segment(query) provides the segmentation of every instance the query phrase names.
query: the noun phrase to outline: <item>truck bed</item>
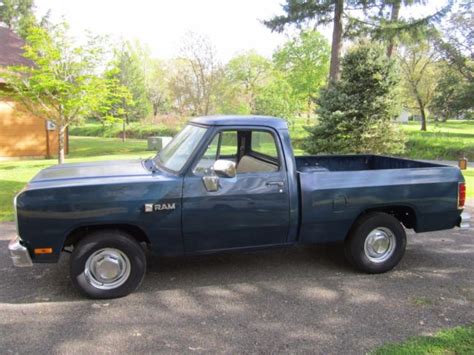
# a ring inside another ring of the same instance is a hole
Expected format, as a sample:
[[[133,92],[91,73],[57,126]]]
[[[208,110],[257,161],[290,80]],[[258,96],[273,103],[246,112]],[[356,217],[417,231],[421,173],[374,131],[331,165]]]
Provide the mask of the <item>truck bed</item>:
[[[440,167],[444,165],[393,157],[373,155],[331,155],[329,156],[301,156],[295,157],[297,169],[298,172],[323,171],[351,171],[370,170],[393,169],[427,168],[432,167]]]
[[[452,228],[458,223],[457,198],[458,183],[463,180],[459,168],[444,165],[383,156],[365,155],[345,155],[343,156],[311,156],[295,157],[301,197],[300,214],[301,223],[299,241],[303,243],[314,243],[340,241],[344,239],[356,219],[362,214],[373,208],[382,209],[386,206],[398,208],[399,213],[408,213],[413,220],[412,228],[419,232]]]

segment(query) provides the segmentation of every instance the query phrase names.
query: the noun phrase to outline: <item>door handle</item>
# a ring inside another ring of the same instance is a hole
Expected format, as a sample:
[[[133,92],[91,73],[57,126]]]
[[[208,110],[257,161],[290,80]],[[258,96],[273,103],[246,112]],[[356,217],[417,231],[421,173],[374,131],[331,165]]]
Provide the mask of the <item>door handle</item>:
[[[285,187],[284,186],[284,182],[282,181],[269,181],[271,182],[266,182],[266,186],[277,186],[281,188]]]

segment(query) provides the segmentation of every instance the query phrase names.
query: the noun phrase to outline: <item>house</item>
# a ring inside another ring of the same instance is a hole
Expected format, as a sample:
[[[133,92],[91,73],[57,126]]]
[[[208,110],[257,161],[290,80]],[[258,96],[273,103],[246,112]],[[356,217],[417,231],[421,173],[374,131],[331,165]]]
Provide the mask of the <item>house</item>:
[[[410,113],[407,108],[402,108],[402,109],[399,115],[396,119],[396,122],[403,123],[408,123],[410,115]]]
[[[57,155],[58,145],[58,132],[52,123],[48,121],[34,116],[26,111],[19,102],[15,101],[12,97],[12,92],[6,84],[5,79],[1,78],[2,69],[14,65],[24,65],[31,66],[34,64],[22,55],[25,42],[10,29],[0,26],[0,159],[16,158],[49,157]],[[66,134],[66,151],[67,153],[68,141]]]

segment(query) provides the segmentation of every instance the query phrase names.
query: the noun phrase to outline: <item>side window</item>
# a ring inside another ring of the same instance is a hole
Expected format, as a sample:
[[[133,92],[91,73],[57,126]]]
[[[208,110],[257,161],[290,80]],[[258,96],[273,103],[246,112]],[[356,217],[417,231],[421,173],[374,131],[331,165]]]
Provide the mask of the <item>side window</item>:
[[[246,152],[241,158],[237,166],[237,174],[254,173],[262,173],[275,172],[279,170],[280,164],[278,154],[278,149],[274,137],[270,132],[264,131],[252,131],[247,135],[251,142],[246,148]]]
[[[231,160],[235,162],[237,155],[237,146],[238,142],[237,135],[237,131],[222,131],[224,132],[217,133],[212,140],[201,159],[199,161],[194,169],[194,174],[199,175],[203,175],[207,174],[212,166],[216,160],[221,159]]]
[[[237,148],[238,142],[237,135],[237,131],[224,131],[220,133],[221,135],[221,140],[220,153],[218,158],[220,159],[227,158],[231,158],[230,160],[234,159],[234,162],[237,155]]]
[[[252,131],[251,144],[251,151],[259,154],[271,157],[271,158],[278,159],[278,152],[277,148],[276,143],[272,134],[268,132],[262,131]]]

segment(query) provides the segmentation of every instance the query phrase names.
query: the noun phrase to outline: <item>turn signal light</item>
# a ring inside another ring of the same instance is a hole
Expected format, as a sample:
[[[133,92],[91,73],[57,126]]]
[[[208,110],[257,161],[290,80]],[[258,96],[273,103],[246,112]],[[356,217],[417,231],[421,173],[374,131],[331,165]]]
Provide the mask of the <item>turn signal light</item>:
[[[460,209],[464,208],[466,197],[466,184],[463,182],[458,184],[458,208]]]
[[[47,254],[51,254],[53,253],[53,249],[51,248],[36,248],[35,247],[34,252],[36,255]]]

